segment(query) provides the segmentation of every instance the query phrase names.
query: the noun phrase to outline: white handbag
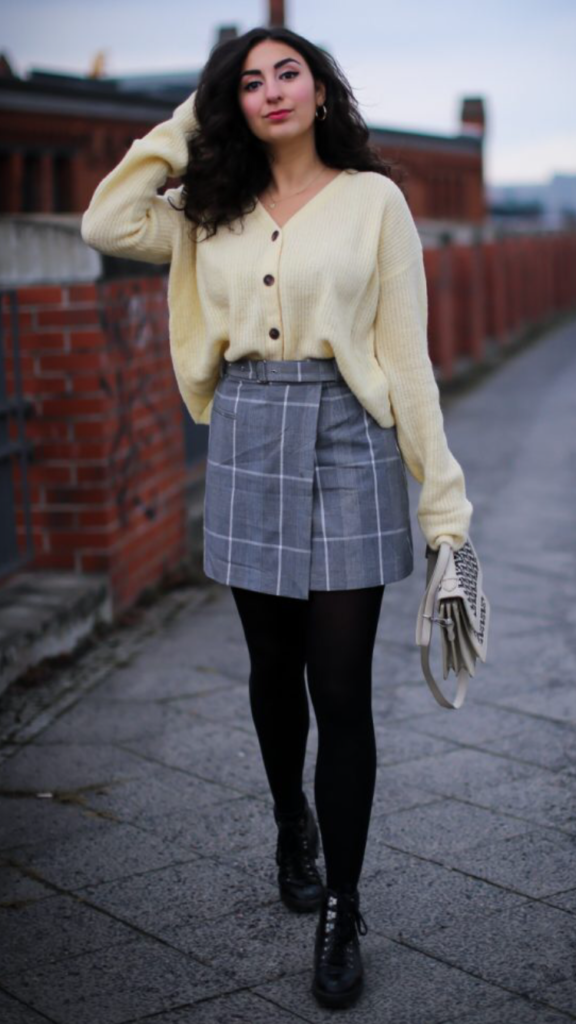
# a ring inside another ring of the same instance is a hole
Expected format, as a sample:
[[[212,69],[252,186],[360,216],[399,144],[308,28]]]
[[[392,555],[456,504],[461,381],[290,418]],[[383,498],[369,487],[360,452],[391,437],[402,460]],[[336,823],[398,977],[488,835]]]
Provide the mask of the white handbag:
[[[416,643],[421,649],[421,662],[425,678],[437,702],[446,709],[459,709],[464,702],[470,677],[475,675],[476,658],[486,661],[490,606],[483,589],[483,573],[472,541],[468,538],[457,552],[448,543],[442,542],[437,551],[426,546],[427,570],[426,589],[419,607],[416,628]],[[429,658],[433,622],[438,622],[440,629],[444,680],[452,668],[457,676],[457,691],[454,703],[450,702],[441,691],[431,671]]]

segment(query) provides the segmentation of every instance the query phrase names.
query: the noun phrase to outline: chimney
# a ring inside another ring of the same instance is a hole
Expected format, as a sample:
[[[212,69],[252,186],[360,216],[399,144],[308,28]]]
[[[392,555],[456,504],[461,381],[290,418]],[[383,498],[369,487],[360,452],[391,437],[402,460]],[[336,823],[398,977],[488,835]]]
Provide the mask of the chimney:
[[[4,53],[0,53],[0,78],[6,79],[10,78],[14,78],[18,77],[14,71],[9,61],[8,57]]]
[[[217,41],[216,45],[218,46],[231,39],[236,38],[238,34],[238,30],[236,25],[223,25],[218,28]]]
[[[269,27],[283,27],[285,24],[285,17],[284,4],[283,0],[269,0]]]
[[[462,135],[473,135],[479,137],[484,137],[486,126],[486,122],[484,102],[481,97],[465,97],[462,101],[461,114],[460,119]]]

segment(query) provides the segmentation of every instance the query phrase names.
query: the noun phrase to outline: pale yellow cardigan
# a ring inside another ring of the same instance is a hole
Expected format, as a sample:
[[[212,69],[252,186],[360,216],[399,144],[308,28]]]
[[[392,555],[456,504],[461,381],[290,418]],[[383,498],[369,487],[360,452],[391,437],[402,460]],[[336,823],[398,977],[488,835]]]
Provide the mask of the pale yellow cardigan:
[[[422,486],[417,517],[427,543],[435,550],[443,539],[458,550],[467,537],[473,506],[466,496],[463,471],[447,446],[439,395],[427,346],[427,293],[421,240],[403,193],[392,180],[375,172],[342,171],[279,228],[261,202],[245,218],[243,231],[239,221],[208,239],[171,205],[182,206],[181,188],[157,194],[168,178],[182,176],[188,161],[187,138],[196,126],[193,92],[168,119],[134,142],[118,165],[100,182],[81,221],[83,241],[105,254],[170,266],[168,290],[170,348],[177,385],[194,422],[208,424],[221,358],[299,359],[334,356],[345,380],[360,402],[383,428],[396,424],[399,445],[408,470]]]

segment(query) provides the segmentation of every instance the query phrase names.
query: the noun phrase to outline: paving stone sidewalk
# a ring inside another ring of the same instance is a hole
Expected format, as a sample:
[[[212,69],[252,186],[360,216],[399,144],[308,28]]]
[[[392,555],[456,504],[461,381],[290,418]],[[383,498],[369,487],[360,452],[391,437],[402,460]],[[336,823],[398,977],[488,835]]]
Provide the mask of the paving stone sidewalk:
[[[480,666],[461,711],[445,711],[435,703],[422,677],[413,632],[425,576],[424,541],[414,516],[420,488],[410,481],[417,566],[412,577],[385,590],[374,662],[374,703],[379,763],[375,802],[360,892],[369,932],[362,940],[367,983],[361,1001],[345,1015],[352,1024],[558,1024],[576,1017],[576,323],[568,321],[511,360],[474,390],[449,401],[444,420],[451,448],[464,467],[474,512],[472,536],[483,564],[492,611],[489,663]],[[52,704],[20,724],[12,718],[0,768],[1,858],[0,1019],[4,1024],[290,1024],[333,1019],[333,1012],[318,1007],[310,992],[315,916],[291,914],[278,900],[271,801],[249,710],[247,691],[248,656],[229,589],[212,584],[163,599],[171,613],[140,634],[127,655],[99,662],[77,687],[57,686]],[[306,772],[307,792],[312,800],[317,733],[311,727]]]

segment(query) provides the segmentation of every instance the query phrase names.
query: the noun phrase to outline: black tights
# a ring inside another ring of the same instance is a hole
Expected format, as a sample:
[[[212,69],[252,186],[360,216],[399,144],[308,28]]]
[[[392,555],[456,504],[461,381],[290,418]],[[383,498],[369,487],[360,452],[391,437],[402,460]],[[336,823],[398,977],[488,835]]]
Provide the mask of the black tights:
[[[318,727],[318,751],[315,773],[315,802],[326,866],[326,884],[332,889],[355,889],[360,877],[368,833],[376,776],[377,760],[372,708],[372,657],[384,586],[338,591],[310,591],[308,601],[231,587],[245,633],[251,664],[249,686],[251,710],[273,799],[280,813],[293,813],[303,807],[302,779],[309,725],[309,710],[304,669]]]

